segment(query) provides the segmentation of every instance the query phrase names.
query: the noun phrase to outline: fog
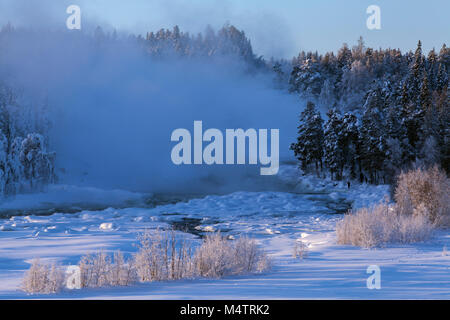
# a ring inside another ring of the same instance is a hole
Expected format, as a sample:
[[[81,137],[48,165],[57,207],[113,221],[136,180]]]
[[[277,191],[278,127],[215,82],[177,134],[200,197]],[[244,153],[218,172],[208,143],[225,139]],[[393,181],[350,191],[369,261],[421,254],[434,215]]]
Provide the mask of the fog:
[[[232,24],[245,31],[252,41],[253,46],[257,52],[267,58],[274,57],[289,59],[298,53],[298,40],[292,32],[293,26],[288,23],[285,12],[279,7],[268,6],[259,2],[254,4],[231,0],[135,0],[131,1],[115,0],[24,0],[1,0],[0,5],[0,26],[10,22],[17,26],[22,26],[37,29],[60,29],[65,27],[67,17],[66,8],[71,5],[79,5],[82,13],[82,29],[88,31],[93,31],[99,24],[106,30],[116,29],[132,33],[139,33],[144,34],[148,31],[155,31],[161,28],[170,28],[177,24],[182,30],[195,34],[203,31],[208,24],[217,29],[227,23]]]
[[[280,157],[282,161],[292,159],[292,153],[288,147],[295,139],[297,121],[302,105],[296,96],[274,89],[272,76],[265,73],[247,74],[243,62],[227,56],[212,60],[171,58],[155,59],[145,54],[135,41],[122,40],[111,42],[100,42],[77,31],[48,32],[41,31],[22,31],[2,40],[0,55],[1,78],[21,88],[31,102],[36,97],[48,96],[52,126],[50,134],[50,148],[57,153],[57,165],[60,182],[110,188],[119,188],[138,191],[185,192],[218,192],[257,188],[275,178],[259,176],[260,165],[174,165],[171,160],[171,150],[176,143],[170,141],[172,131],[178,128],[185,128],[193,132],[193,120],[202,120],[204,129],[213,128],[224,129],[248,128],[280,129]]]

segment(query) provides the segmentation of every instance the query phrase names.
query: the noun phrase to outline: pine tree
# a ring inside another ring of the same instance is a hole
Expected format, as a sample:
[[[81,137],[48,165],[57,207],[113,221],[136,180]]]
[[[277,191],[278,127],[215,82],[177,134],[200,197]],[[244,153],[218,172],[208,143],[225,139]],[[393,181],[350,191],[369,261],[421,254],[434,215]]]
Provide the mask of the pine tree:
[[[439,53],[438,60],[439,62],[444,64],[445,65],[447,70],[449,70],[450,66],[450,48],[447,48],[446,44],[443,44],[443,45]]]
[[[438,116],[437,116],[439,121],[437,141],[440,151],[440,163],[447,173],[450,173],[450,97],[448,94],[448,85],[447,83],[441,92],[436,92],[435,99],[436,108]]]
[[[414,160],[417,155],[423,141],[423,126],[425,113],[431,103],[431,96],[426,72],[424,72],[424,66],[420,40],[414,56],[414,63],[411,65],[408,78],[404,85],[402,95],[402,115],[407,132],[409,144],[414,151],[414,154],[410,160]]]
[[[306,59],[301,65],[294,67],[289,81],[290,87],[290,92],[297,92],[310,98],[316,99],[320,95],[323,84],[323,77],[322,73],[320,69],[320,64],[311,53],[311,58]]]
[[[412,147],[410,145],[408,140],[407,131],[402,116],[401,118],[402,108],[403,107],[393,104],[388,107],[385,120],[386,148],[384,170],[388,182],[393,182],[400,169],[404,167],[405,163],[409,163],[416,157]]]
[[[357,164],[356,162],[358,157],[357,153],[359,149],[358,140],[359,135],[358,122],[357,118],[354,114],[346,113],[342,119],[342,131],[341,140],[340,144],[342,147],[344,158],[344,167],[349,170],[350,178],[355,179],[357,171]]]
[[[0,129],[0,199],[5,194],[8,175],[8,169],[7,158],[8,160],[7,143],[6,136],[3,134],[1,128]]]
[[[286,82],[287,78],[284,71],[283,70],[283,65],[278,61],[277,61],[273,63],[272,71],[273,70],[275,74],[275,80],[274,78],[275,86],[278,89],[284,89],[285,87]]]
[[[342,119],[340,114],[336,108],[332,108],[327,112],[328,119],[325,124],[324,135],[325,157],[325,165],[330,171],[332,177],[338,180],[342,179],[343,169],[344,169],[345,159],[344,152],[342,146],[342,128],[343,124]]]
[[[438,55],[437,57],[434,47],[429,53],[427,58],[426,65],[426,73],[429,75],[428,78],[430,89],[433,90],[436,88],[437,79],[438,65]]]
[[[438,118],[436,107],[432,102],[432,98],[429,86],[428,78],[425,72],[421,89],[419,100],[419,107],[416,111],[415,118],[415,122],[419,124],[420,128],[418,132],[419,141],[417,147],[418,151],[421,151],[428,137],[432,136],[436,138],[438,134]],[[421,159],[425,156],[422,150]]]
[[[448,82],[448,76],[445,64],[441,63],[439,63],[438,71],[437,75],[436,84],[436,89],[438,92],[442,92],[443,90],[447,88]]]
[[[319,113],[312,102],[308,102],[305,109],[300,116],[300,124],[298,128],[298,133],[297,142],[291,145],[291,150],[293,150],[296,157],[301,161],[302,169],[306,170],[309,164],[314,164],[317,173],[319,172],[319,168],[322,169],[323,145],[324,138],[323,127],[323,121]]]
[[[360,131],[360,150],[361,166],[364,173],[369,177],[368,179],[370,183],[379,183],[382,176],[383,165],[386,155],[386,130],[383,124],[383,116],[380,107],[377,103],[380,103],[380,98],[376,96],[378,91],[374,91],[373,93],[372,100],[369,95],[364,107],[365,109],[362,119],[362,123]]]
[[[411,101],[416,102],[419,98],[420,94],[421,84],[424,74],[424,60],[422,52],[422,46],[421,41],[419,41],[414,56],[414,61],[410,69],[409,78],[409,96]]]
[[[402,110],[401,106],[391,105],[387,110],[385,123],[386,129],[387,138],[393,140],[398,140],[398,148],[396,147],[397,150],[400,150],[400,159],[405,162],[411,162],[414,158],[414,153],[409,143],[408,139],[407,130],[404,124],[402,116],[401,117]],[[401,169],[402,163],[396,163],[394,166]]]

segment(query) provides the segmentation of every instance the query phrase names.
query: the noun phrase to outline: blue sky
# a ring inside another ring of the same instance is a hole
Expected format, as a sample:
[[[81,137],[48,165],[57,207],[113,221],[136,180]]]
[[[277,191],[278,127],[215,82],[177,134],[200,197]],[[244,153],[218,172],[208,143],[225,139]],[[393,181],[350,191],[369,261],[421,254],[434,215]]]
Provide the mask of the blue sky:
[[[251,39],[256,52],[267,57],[273,56],[290,58],[301,50],[317,50],[321,52],[336,50],[345,42],[353,45],[361,34],[364,38],[367,45],[375,47],[393,47],[405,50],[414,49],[418,39],[422,40],[426,52],[433,47],[440,48],[445,41],[450,46],[450,20],[448,16],[450,9],[449,0],[319,0],[135,0],[0,0],[0,23],[12,22],[18,25],[52,24],[64,26],[66,17],[65,9],[70,3],[81,6],[83,22],[89,21],[107,27],[121,29],[137,33],[141,33],[178,24],[182,30],[193,32],[202,31],[207,24],[217,28],[228,22],[244,30]],[[371,4],[380,5],[382,30],[368,30],[366,26],[366,8]]]

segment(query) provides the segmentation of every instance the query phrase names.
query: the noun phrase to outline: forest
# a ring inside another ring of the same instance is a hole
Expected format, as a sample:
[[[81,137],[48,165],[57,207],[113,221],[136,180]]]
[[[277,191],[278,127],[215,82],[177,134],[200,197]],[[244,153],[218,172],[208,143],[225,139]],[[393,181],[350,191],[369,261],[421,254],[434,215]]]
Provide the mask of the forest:
[[[375,50],[365,47],[361,38],[356,46],[350,49],[345,44],[337,54],[300,53],[292,62],[292,70],[289,77],[289,91],[300,95],[309,101],[306,108],[300,116],[300,124],[298,128],[298,141],[291,146],[304,170],[311,166],[318,172],[326,168],[334,179],[358,179],[362,182],[376,183],[390,183],[401,170],[417,166],[431,166],[437,163],[448,172],[450,163],[448,72],[450,61],[450,49],[444,44],[438,53],[433,49],[424,57],[421,41],[418,42],[415,52],[402,53],[397,49]],[[283,78],[281,64],[276,64],[274,68]],[[327,119],[324,121],[319,110],[326,112]]]
[[[397,49],[374,49],[366,47],[361,37],[352,49],[345,43],[337,53],[302,52],[291,60],[273,58],[267,59],[254,53],[251,43],[244,32],[229,24],[216,31],[209,27],[202,33],[194,35],[181,31],[176,25],[172,30],[162,29],[156,32],[148,32],[145,36],[104,31],[99,27],[92,33],[75,34],[69,31],[48,31],[49,38],[55,33],[69,36],[98,51],[100,58],[105,47],[126,50],[137,48],[152,60],[179,59],[190,61],[210,60],[220,64],[232,60],[238,62],[244,73],[256,76],[262,74],[271,77],[275,88],[299,96],[299,105],[307,105],[299,116],[298,137],[290,146],[304,172],[314,172],[320,176],[328,174],[334,179],[355,179],[373,184],[388,183],[402,170],[415,166],[427,166],[438,164],[448,172],[450,168],[449,97],[448,88],[450,61],[450,50],[445,44],[437,51],[433,49],[425,56],[420,40],[414,52],[402,52]],[[41,90],[46,93],[38,97],[19,86],[9,72],[7,60],[4,53],[14,39],[33,35],[33,31],[17,28],[9,24],[0,30],[0,195],[6,195],[39,190],[46,185],[57,181],[55,166],[56,154],[49,143],[48,132],[52,125],[49,119],[50,106],[47,99],[53,92],[45,92],[45,83]],[[280,105],[273,108],[284,108]]]

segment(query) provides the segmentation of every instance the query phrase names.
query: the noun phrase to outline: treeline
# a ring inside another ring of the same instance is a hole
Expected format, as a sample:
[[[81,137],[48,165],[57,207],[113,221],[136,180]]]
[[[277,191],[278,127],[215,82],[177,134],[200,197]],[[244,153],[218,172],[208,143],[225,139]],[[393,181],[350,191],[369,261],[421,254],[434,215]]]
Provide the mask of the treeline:
[[[204,33],[199,33],[196,35],[192,35],[187,32],[181,32],[178,26],[174,26],[173,30],[166,29],[162,29],[155,33],[151,32],[147,33],[145,40],[138,38],[144,44],[146,51],[154,57],[163,57],[169,55],[175,55],[179,57],[195,57],[199,58],[212,57],[220,57],[237,58],[242,60],[250,66],[255,67],[263,67],[265,64],[263,58],[254,54],[250,41],[246,36],[244,32],[239,30],[235,27],[227,24],[216,32],[212,28],[208,26]]]
[[[243,67],[250,71],[254,71],[258,69],[266,69],[266,65],[262,56],[257,56],[254,52],[250,41],[246,36],[244,32],[231,25],[227,24],[216,31],[208,25],[203,33],[198,33],[194,35],[187,32],[182,32],[177,25],[171,29],[161,29],[156,32],[149,32],[144,36],[131,34],[124,37],[119,36],[116,31],[107,33],[101,27],[97,27],[93,35],[93,40],[98,43],[122,43],[127,42],[133,45],[137,44],[153,59],[181,58],[186,59],[199,59],[203,61],[206,59],[231,59],[243,62]]]
[[[325,123],[314,103],[310,102],[300,116],[299,135],[296,143],[292,144],[291,148],[305,170],[312,167],[318,172],[325,169],[329,171],[334,179],[356,179],[373,183],[389,183],[401,169],[409,167],[414,163],[425,165],[440,164],[448,173],[450,169],[450,118],[448,86],[448,73],[450,62],[450,49],[444,45],[438,54],[432,49],[426,58],[423,54],[420,40],[414,54],[408,53],[403,55],[400,51],[391,49],[375,51],[369,48],[365,49],[361,39],[358,46],[350,50],[345,45],[335,57],[331,52],[323,56],[311,53],[301,54],[295,60],[290,79],[290,90],[310,99],[328,110]]]

